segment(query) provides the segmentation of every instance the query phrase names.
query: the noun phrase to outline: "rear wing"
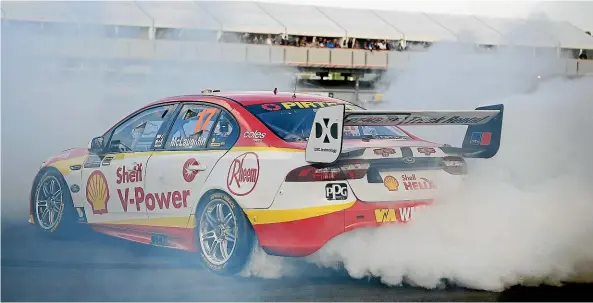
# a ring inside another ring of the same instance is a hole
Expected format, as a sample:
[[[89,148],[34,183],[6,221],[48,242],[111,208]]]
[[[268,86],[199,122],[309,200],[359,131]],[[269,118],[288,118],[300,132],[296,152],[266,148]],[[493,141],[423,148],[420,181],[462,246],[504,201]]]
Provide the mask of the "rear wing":
[[[342,152],[344,126],[375,126],[438,125],[468,125],[462,147],[440,147],[445,153],[459,154],[468,158],[490,158],[497,154],[500,144],[504,105],[500,104],[477,108],[473,110],[455,111],[442,110],[424,111],[394,111],[372,110],[359,110],[345,111],[345,105],[336,105],[317,109],[306,148],[306,161],[312,163],[332,163],[336,161]]]

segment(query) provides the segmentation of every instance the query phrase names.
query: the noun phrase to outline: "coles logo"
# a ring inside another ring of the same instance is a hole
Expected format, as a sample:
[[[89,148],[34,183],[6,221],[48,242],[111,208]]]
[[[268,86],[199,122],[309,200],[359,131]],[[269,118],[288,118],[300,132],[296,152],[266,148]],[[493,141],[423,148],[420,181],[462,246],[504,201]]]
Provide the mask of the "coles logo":
[[[252,139],[253,141],[258,142],[262,141],[262,139],[264,139],[266,135],[266,133],[263,133],[257,130],[253,131],[245,131],[243,135],[244,138]]]
[[[239,196],[245,196],[252,192],[258,181],[260,170],[259,158],[254,152],[248,152],[238,156],[238,157],[233,160],[229,168],[227,179],[227,189],[233,194]]]
[[[90,174],[87,182],[86,189],[86,197],[88,201],[92,208],[93,214],[104,214],[108,212],[107,205],[108,200],[109,202],[109,190],[106,178],[102,172],[97,170]]]
[[[183,170],[182,174],[185,181],[189,183],[193,181],[198,173],[199,173],[198,166],[199,166],[199,162],[195,159],[194,158],[190,158],[185,162],[183,166]]]

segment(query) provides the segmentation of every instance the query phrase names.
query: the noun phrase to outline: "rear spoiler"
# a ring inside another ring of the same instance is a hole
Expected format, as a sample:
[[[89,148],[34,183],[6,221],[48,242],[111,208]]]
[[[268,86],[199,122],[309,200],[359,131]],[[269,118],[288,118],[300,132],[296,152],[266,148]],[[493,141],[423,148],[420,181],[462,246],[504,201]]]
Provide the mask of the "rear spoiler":
[[[468,125],[462,147],[440,147],[444,152],[461,155],[468,158],[491,158],[499,151],[504,107],[502,104],[488,106],[479,107],[474,110],[454,111],[443,110],[425,111],[394,111],[372,110],[353,110],[345,111],[345,105],[336,105],[317,109],[306,148],[306,161],[312,163],[333,163],[339,158],[342,151],[344,126],[385,126],[434,125]]]

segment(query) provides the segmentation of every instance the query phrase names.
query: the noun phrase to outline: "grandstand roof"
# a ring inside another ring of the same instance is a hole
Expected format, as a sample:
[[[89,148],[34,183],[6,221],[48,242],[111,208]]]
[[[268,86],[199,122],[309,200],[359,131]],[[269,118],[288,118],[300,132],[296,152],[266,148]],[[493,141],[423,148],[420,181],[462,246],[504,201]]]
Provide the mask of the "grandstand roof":
[[[33,21],[94,23],[119,25],[218,30],[238,32],[303,35],[327,37],[352,37],[362,39],[398,39],[402,37],[414,41],[470,41],[482,44],[518,44],[527,46],[576,48],[593,49],[593,37],[587,35],[581,30],[567,22],[554,22],[541,19],[526,20],[454,15],[424,14],[426,13],[352,9],[256,2],[232,1],[188,1],[184,2],[152,1],[102,1],[98,2],[84,1],[2,1],[2,18]]]
[[[137,2],[139,7],[149,16],[154,20],[155,27],[174,28],[206,29],[219,30],[222,28],[222,24],[206,11],[194,2],[190,1],[172,1],[168,2],[146,1]]]

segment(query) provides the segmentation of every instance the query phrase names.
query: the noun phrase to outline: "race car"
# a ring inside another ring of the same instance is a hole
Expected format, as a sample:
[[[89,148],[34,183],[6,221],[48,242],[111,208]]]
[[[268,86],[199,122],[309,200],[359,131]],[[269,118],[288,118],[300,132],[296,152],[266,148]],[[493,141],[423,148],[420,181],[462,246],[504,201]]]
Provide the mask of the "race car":
[[[315,252],[336,236],[360,228],[372,228],[386,224],[401,224],[411,221],[415,210],[431,204],[441,192],[459,186],[467,171],[466,158],[491,158],[499,151],[504,105],[493,105],[465,111],[395,111],[367,110],[343,100],[313,95],[271,92],[222,92],[210,90],[197,95],[175,96],[149,104],[128,115],[99,136],[92,139],[86,148],[68,149],[46,160],[33,180],[30,196],[30,223],[50,235],[81,236],[80,231],[87,229],[136,242],[199,253],[204,264],[213,271],[222,274],[234,274],[243,269],[257,245],[270,255],[305,257]],[[461,147],[438,144],[421,139],[403,128],[410,125],[469,125]]]

